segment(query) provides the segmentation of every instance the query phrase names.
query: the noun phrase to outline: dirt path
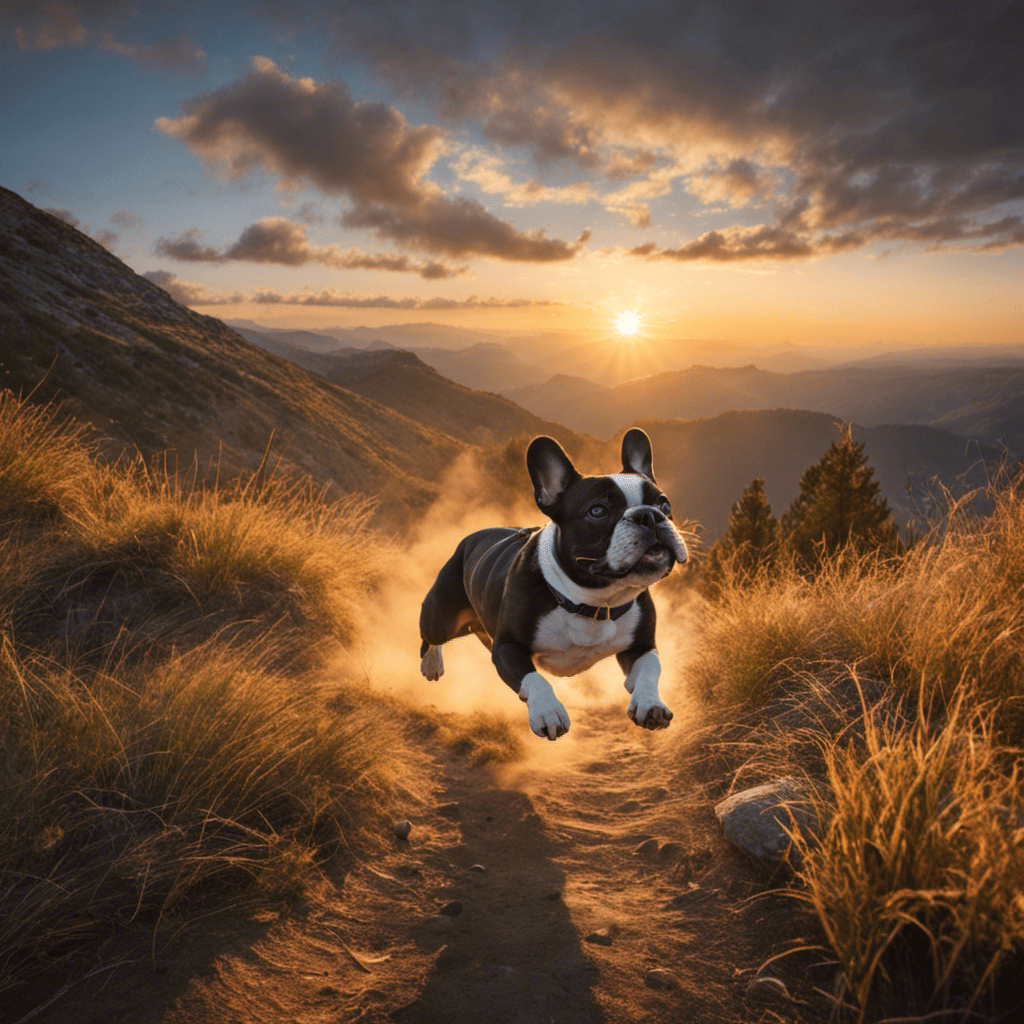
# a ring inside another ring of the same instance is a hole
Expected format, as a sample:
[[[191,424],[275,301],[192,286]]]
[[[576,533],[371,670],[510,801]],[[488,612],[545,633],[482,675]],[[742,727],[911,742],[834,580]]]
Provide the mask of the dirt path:
[[[255,922],[242,933],[200,935],[156,974],[140,970],[134,984],[96,978],[37,1019],[45,1024],[148,1024],[340,1024],[350,1022],[417,1024],[628,1024],[643,1022],[824,1020],[823,1005],[809,1006],[806,980],[786,974],[795,1002],[769,989],[747,993],[759,965],[777,949],[792,908],[748,897],[766,885],[721,839],[711,806],[717,793],[668,756],[671,733],[647,734],[628,725],[619,708],[576,717],[575,756],[501,774],[443,763],[437,805],[418,814],[408,843],[395,840],[388,856],[333,880],[289,918]]]

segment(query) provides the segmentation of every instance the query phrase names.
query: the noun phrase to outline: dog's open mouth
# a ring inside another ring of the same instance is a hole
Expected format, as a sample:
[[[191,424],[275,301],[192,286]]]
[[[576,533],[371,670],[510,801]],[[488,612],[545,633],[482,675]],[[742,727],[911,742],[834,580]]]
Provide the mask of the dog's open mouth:
[[[656,542],[648,548],[635,564],[634,569],[646,571],[669,568],[674,560],[674,556],[667,546],[660,542]]]

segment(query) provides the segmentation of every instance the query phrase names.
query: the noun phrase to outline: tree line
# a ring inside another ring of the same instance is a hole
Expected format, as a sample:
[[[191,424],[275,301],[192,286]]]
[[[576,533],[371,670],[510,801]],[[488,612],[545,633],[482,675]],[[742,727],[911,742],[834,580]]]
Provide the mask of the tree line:
[[[841,551],[859,553],[874,551],[893,556],[901,550],[900,534],[864,451],[864,441],[854,441],[850,424],[842,424],[840,438],[832,444],[819,461],[807,469],[800,480],[799,493],[780,518],[776,519],[764,491],[764,479],[755,478],[731,509],[728,531],[711,547],[701,575],[701,589],[709,599],[718,597],[727,581],[743,585],[772,572],[783,562],[790,563],[807,576],[814,576],[823,563]]]

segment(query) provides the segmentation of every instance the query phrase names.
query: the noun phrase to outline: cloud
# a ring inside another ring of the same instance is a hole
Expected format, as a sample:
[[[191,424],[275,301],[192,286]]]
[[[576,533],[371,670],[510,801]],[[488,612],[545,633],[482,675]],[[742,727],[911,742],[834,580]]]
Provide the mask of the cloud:
[[[117,210],[110,216],[110,222],[123,229],[128,230],[137,230],[141,229],[143,222],[141,217],[129,211],[123,210]]]
[[[546,237],[543,231],[522,233],[511,224],[493,216],[479,203],[471,199],[436,197],[407,208],[374,204],[354,208],[343,215],[341,221],[344,227],[373,229],[379,237],[433,253],[453,257],[472,255],[489,256],[508,261],[550,262],[572,259],[589,240],[590,232],[585,230],[574,243]]]
[[[198,74],[206,69],[206,54],[196,42],[184,36],[166,37],[153,42],[142,42],[125,39],[118,30],[123,20],[138,16],[137,8],[126,0],[21,0],[0,8],[0,24],[8,23],[20,49],[48,51],[64,47],[89,45],[125,56],[143,68],[156,68]]]
[[[641,195],[658,165],[674,168],[701,202],[739,206],[772,196],[780,203],[773,234],[705,236],[679,249],[744,259],[751,249],[788,258],[805,249],[818,254],[895,238],[913,244],[982,250],[1020,244],[1015,229],[997,227],[1024,207],[1024,76],[1020,75],[1018,3],[1000,0],[984,5],[825,5],[809,0],[784,5],[704,0],[682,5],[646,0],[627,5],[608,0],[579,5],[531,4],[528,16],[515,0],[451,0],[442,6],[423,0],[339,0],[319,6],[321,20],[336,47],[367,60],[399,91],[435,102],[442,118],[480,127],[495,140],[532,151],[540,167],[553,160],[576,162],[590,173],[645,175],[635,192],[619,190],[607,204],[642,225],[650,216],[650,200]],[[632,166],[623,154],[647,154],[648,164]]]
[[[580,246],[544,237],[542,233],[523,233],[469,200],[448,198],[425,176],[443,149],[443,132],[433,125],[411,126],[397,109],[386,104],[355,100],[345,83],[294,79],[266,58],[256,57],[249,76],[184,103],[179,118],[163,117],[155,122],[157,129],[182,141],[212,169],[230,180],[241,180],[259,171],[276,175],[286,188],[308,182],[327,195],[347,196],[352,205],[341,218],[342,226],[372,229],[380,237],[432,253],[456,257],[482,255],[511,260],[559,260],[573,257]]]
[[[309,243],[305,227],[282,217],[270,217],[261,220],[245,228],[237,241],[222,251],[199,243],[199,228],[191,228],[175,239],[159,238],[154,247],[156,254],[186,262],[224,263],[234,261],[276,264],[295,267],[315,263],[339,269],[370,270],[414,273],[431,280],[454,278],[465,272],[467,268],[447,265],[436,261],[416,261],[405,255],[365,253],[357,249],[342,250],[339,246],[314,246]]]
[[[473,295],[465,299],[452,299],[440,297],[424,298],[396,298],[385,296],[358,296],[327,289],[316,291],[308,289],[296,292],[284,293],[268,288],[257,288],[250,293],[217,294],[198,284],[182,280],[172,273],[164,270],[152,270],[141,275],[166,291],[177,301],[188,306],[227,305],[246,303],[273,305],[323,306],[347,308],[439,311],[494,308],[503,309],[556,306],[564,304],[554,300],[479,298]]]
[[[687,183],[688,190],[706,203],[724,202],[733,207],[744,206],[756,199],[768,197],[773,189],[775,183],[771,177],[760,172],[754,163],[744,158],[734,158],[723,166],[717,163],[690,177]]]
[[[256,303],[343,307],[348,308],[368,308],[436,311],[491,308],[520,308],[554,306],[563,304],[553,300],[479,298],[473,295],[466,299],[432,298],[409,298],[397,299],[385,296],[365,297],[347,295],[328,289],[317,292],[308,291],[286,294],[267,289],[257,289],[250,300]]]
[[[81,223],[79,219],[72,214],[69,210],[65,209],[46,207],[43,211],[63,221],[73,227],[79,228]]]
[[[682,261],[703,260],[718,262],[730,262],[757,259],[782,259],[805,258],[814,254],[814,248],[807,239],[792,232],[766,225],[752,227],[735,227],[720,231],[709,231],[677,249],[659,249],[653,242],[629,250],[630,254],[649,258],[670,259]]]
[[[417,203],[429,189],[422,179],[440,152],[441,132],[433,126],[410,126],[400,111],[386,104],[355,100],[345,83],[292,78],[267,58],[255,57],[251,74],[233,83],[183,103],[180,118],[160,117],[155,123],[158,130],[183,141],[212,168],[231,180],[239,180],[258,170],[270,172],[290,186],[305,180],[330,195],[346,195],[358,202]]]
[[[546,186],[536,177],[524,182],[517,182],[503,170],[503,162],[496,156],[473,147],[463,152],[451,166],[460,180],[473,182],[485,193],[502,195],[506,206],[518,207],[541,203],[554,203],[575,204],[586,203],[596,196],[591,181],[559,186]]]
[[[198,284],[182,280],[172,273],[164,270],[146,271],[142,276],[166,291],[174,300],[184,305],[225,305],[246,302],[246,297],[241,293],[234,293],[230,295],[219,295]]]

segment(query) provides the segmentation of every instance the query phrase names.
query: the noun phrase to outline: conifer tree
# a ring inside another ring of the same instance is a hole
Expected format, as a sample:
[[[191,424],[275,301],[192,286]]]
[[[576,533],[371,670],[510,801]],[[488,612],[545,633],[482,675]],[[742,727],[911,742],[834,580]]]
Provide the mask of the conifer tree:
[[[732,505],[728,531],[712,546],[702,574],[702,590],[709,599],[717,599],[726,580],[742,585],[748,584],[762,572],[770,570],[774,564],[778,524],[765,494],[763,478],[755,478],[744,491],[740,499]]]
[[[800,493],[783,516],[781,530],[785,545],[804,567],[813,570],[823,558],[849,546],[858,551],[878,549],[894,554],[899,548],[899,533],[864,452],[864,442],[854,441],[850,424],[843,424],[839,441],[833,443],[818,463],[807,470],[801,480]]]

